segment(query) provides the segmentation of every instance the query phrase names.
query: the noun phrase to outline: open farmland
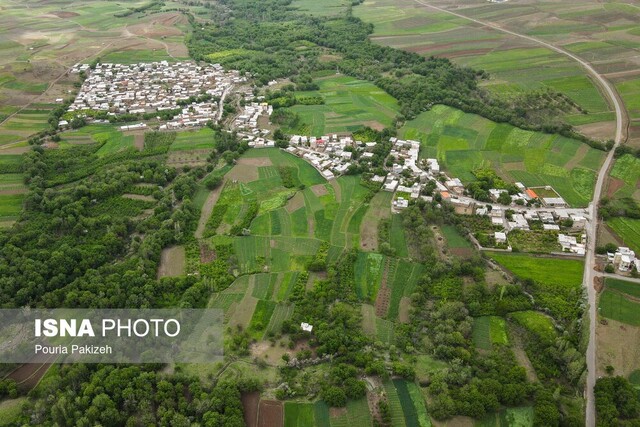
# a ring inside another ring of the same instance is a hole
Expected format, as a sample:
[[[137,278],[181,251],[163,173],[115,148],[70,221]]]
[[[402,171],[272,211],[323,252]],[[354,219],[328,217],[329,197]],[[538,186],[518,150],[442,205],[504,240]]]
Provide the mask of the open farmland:
[[[425,56],[444,56],[459,64],[489,71],[491,78],[483,83],[493,93],[507,98],[517,96],[525,90],[547,88],[562,92],[589,114],[572,113],[564,118],[570,123],[580,126],[582,131],[595,137],[613,137],[613,111],[595,85],[576,62],[552,50],[429,7],[412,0],[368,0],[354,8],[354,15],[374,24],[374,32],[371,37],[374,42],[419,53]],[[604,5],[559,1],[490,3],[478,0],[461,3],[450,0],[439,0],[428,3],[473,18],[495,23],[508,29],[553,43],[591,62],[599,72],[608,73],[632,108],[636,102],[633,93],[637,88],[635,50],[640,44],[640,37],[635,30],[639,21],[637,11],[633,6],[609,3]]]
[[[47,2],[25,5],[3,0],[0,3],[0,37],[3,41],[0,45],[0,87],[4,95],[0,98],[0,143],[24,141],[31,135],[48,127],[49,112],[56,106],[56,99],[67,98],[76,90],[74,85],[78,80],[78,76],[67,74],[69,68],[77,62],[88,62],[97,57],[106,61],[132,63],[154,60],[174,61],[187,58],[183,32],[186,28],[186,17],[176,12],[161,12],[160,7],[170,8],[169,4],[160,5],[146,12],[130,13],[130,9],[141,6],[144,2],[118,4],[102,0],[93,1]]]
[[[391,125],[394,118],[399,112],[398,102],[383,90],[368,82],[345,76],[336,76],[316,80],[320,90],[309,92],[297,92],[296,97],[322,97],[325,105],[296,105],[290,109],[299,114],[301,119],[301,124],[295,132],[308,135],[322,135],[326,133],[352,132],[364,126],[380,130]]]
[[[406,123],[399,133],[405,138],[418,140],[422,143],[421,158],[436,157],[452,175],[458,177],[464,182],[470,182],[474,180],[473,170],[482,167],[491,167],[503,178],[511,182],[521,182],[528,186],[553,186],[567,202],[574,206],[586,206],[591,198],[596,178],[596,172],[604,158],[604,152],[592,148],[578,141],[560,136],[522,130],[507,124],[498,124],[473,114],[468,114],[450,107],[437,105],[430,111],[423,113],[413,120]]]

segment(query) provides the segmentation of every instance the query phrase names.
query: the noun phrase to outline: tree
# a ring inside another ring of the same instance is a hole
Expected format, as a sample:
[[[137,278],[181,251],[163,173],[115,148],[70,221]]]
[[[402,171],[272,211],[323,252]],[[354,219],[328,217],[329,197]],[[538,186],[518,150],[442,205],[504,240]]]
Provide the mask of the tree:
[[[330,386],[323,389],[321,393],[321,397],[329,406],[336,407],[341,407],[345,406],[347,401],[347,397],[345,393],[341,388],[334,386]]]

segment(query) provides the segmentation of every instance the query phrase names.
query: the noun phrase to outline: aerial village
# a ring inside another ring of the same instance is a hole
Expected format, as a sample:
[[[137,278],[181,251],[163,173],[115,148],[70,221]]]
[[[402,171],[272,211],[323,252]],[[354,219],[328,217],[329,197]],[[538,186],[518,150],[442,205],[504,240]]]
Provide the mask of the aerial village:
[[[218,64],[198,65],[192,62],[179,62],[170,64],[166,61],[126,65],[107,63],[97,64],[93,70],[88,64],[76,64],[70,71],[75,74],[85,73],[87,76],[75,100],[68,108],[68,112],[81,113],[88,110],[105,112],[113,116],[120,114],[143,114],[171,110],[176,112],[172,119],[160,126],[158,130],[170,130],[204,125],[208,122],[218,120],[221,115],[219,101],[236,85],[246,81],[246,77],[240,75],[238,71],[226,71]],[[122,125],[120,130],[131,130],[144,129],[148,126],[144,123]],[[63,120],[59,122],[60,129],[69,126],[68,121]]]
[[[73,66],[71,73],[84,72],[88,75],[76,99],[69,107],[69,112],[82,112],[86,110],[107,111],[109,115],[159,112],[165,110],[180,110],[172,119],[159,126],[158,130],[176,130],[204,125],[208,122],[220,120],[225,96],[234,91],[244,99],[241,110],[232,120],[231,126],[250,147],[259,148],[275,147],[275,141],[269,138],[269,118],[273,112],[273,107],[254,94],[251,85],[241,85],[248,80],[236,71],[226,71],[218,64],[197,65],[191,62],[180,62],[172,64],[163,61],[128,65],[116,64],[98,64],[93,70],[86,64]],[[420,142],[390,137],[392,165],[385,167],[386,175],[374,175],[369,179],[381,185],[382,190],[394,193],[391,209],[397,213],[408,207],[410,200],[422,199],[431,202],[437,194],[437,199],[449,202],[457,214],[487,217],[493,229],[488,248],[510,250],[509,233],[515,230],[532,231],[532,222],[542,223],[542,230],[557,232],[558,253],[584,257],[586,249],[586,235],[584,231],[589,219],[585,208],[572,208],[550,187],[528,188],[520,182],[515,184],[520,192],[509,195],[511,202],[507,205],[501,196],[507,189],[489,189],[492,202],[481,202],[466,195],[462,181],[443,172],[437,158],[420,159]],[[375,142],[354,140],[351,134],[331,134],[320,136],[292,135],[286,151],[307,160],[328,181],[347,172],[351,165],[357,163],[364,164],[374,156]],[[617,252],[608,254],[609,260],[621,272],[630,271],[633,267],[640,268],[640,261],[630,249],[622,247]],[[147,128],[145,123],[121,125],[123,131]],[[69,124],[62,120],[59,127],[64,128]],[[560,225],[571,223],[569,228]]]

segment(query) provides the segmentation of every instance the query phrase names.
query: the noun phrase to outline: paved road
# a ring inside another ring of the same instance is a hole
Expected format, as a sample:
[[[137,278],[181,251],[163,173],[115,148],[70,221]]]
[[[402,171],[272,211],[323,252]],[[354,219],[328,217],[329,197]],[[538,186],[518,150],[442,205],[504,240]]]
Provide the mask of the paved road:
[[[586,427],[595,426],[595,407],[593,391],[596,378],[596,338],[595,334],[597,314],[596,300],[597,296],[593,284],[595,260],[595,252],[597,221],[597,206],[601,196],[605,180],[612,163],[614,150],[610,150],[599,172],[593,195],[593,199],[588,208],[589,215],[591,219],[586,228],[588,242],[585,260],[583,283],[587,290],[589,306],[590,330],[588,347],[586,356],[588,373],[585,394],[587,402],[586,415]],[[616,146],[623,142],[623,131],[627,126],[622,122],[629,121],[619,97],[613,85],[611,84],[586,61],[570,52],[542,40],[526,35],[517,33],[494,23],[479,20],[429,4],[423,0],[413,0],[417,3],[429,8],[453,15],[472,22],[531,42],[545,47],[566,56],[579,63],[594,79],[601,88],[614,107],[616,115],[616,130],[614,142]]]

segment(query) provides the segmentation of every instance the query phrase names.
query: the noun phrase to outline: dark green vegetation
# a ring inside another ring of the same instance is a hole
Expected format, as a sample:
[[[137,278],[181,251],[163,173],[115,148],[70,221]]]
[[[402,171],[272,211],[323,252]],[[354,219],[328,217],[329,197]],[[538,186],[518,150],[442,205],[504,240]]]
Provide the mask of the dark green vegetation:
[[[604,427],[626,425],[635,425],[640,415],[640,397],[637,389],[626,379],[618,376],[619,377],[611,377],[599,378],[596,383],[595,389],[595,393],[597,416],[597,425]]]

